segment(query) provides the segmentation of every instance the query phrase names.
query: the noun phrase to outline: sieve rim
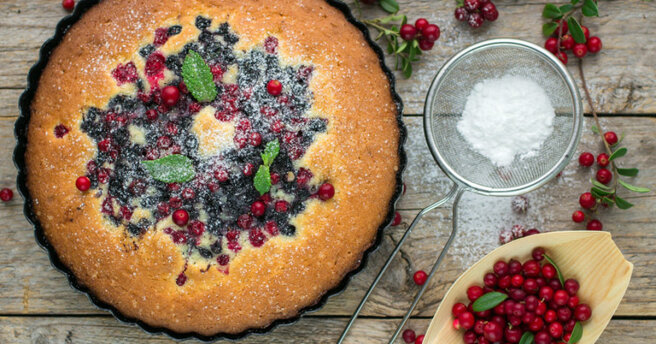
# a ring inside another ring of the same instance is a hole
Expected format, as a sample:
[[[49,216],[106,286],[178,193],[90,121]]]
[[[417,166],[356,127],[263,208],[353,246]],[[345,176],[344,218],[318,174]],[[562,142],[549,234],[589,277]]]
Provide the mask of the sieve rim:
[[[500,38],[482,41],[472,45],[458,52],[441,67],[431,83],[424,106],[424,131],[429,149],[435,160],[444,173],[459,186],[473,192],[485,195],[506,196],[512,196],[522,194],[536,189],[543,185],[557,175],[571,160],[580,140],[583,118],[581,97],[576,84],[570,73],[557,57],[543,48],[532,43],[517,39],[505,38]],[[462,176],[449,165],[438,149],[432,129],[432,110],[436,97],[437,90],[442,83],[445,75],[455,63],[468,54],[482,48],[490,47],[517,47],[530,50],[552,62],[557,71],[566,83],[573,100],[574,129],[564,154],[550,170],[538,178],[528,183],[514,187],[502,188],[490,187],[471,182]]]

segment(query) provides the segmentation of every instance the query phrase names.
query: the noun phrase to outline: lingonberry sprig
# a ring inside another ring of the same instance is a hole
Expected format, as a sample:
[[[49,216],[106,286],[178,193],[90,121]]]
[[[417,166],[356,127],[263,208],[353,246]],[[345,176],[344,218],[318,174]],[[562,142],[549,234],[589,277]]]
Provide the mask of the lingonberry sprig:
[[[470,27],[474,28],[478,28],[482,26],[485,20],[492,22],[497,20],[499,15],[497,8],[491,0],[456,0],[457,4],[454,14],[455,17],[458,21],[467,22]]]
[[[419,61],[419,57],[423,51],[427,51],[432,49],[436,40],[440,37],[440,28],[436,25],[429,22],[424,18],[417,19],[414,24],[408,23],[407,15],[398,14],[399,7],[395,0],[356,0],[355,4],[359,11],[360,5],[359,1],[366,4],[373,4],[378,2],[382,8],[391,14],[382,18],[370,19],[360,19],[364,24],[377,30],[378,34],[375,38],[376,41],[383,39],[386,46],[386,52],[395,57],[395,69],[402,71],[404,77],[409,78],[413,73],[412,63]]]
[[[556,36],[547,38],[545,44],[545,48],[557,56],[563,64],[567,64],[568,58],[566,51],[571,50],[576,58],[583,58],[588,53],[596,53],[600,51],[602,46],[600,38],[595,36],[590,37],[590,30],[586,27],[581,25],[574,15],[580,12],[582,16],[591,17],[598,16],[598,9],[596,1],[592,0],[571,0],[570,3],[558,6],[551,3],[546,4],[542,13],[543,17],[551,19],[542,26],[544,36]]]

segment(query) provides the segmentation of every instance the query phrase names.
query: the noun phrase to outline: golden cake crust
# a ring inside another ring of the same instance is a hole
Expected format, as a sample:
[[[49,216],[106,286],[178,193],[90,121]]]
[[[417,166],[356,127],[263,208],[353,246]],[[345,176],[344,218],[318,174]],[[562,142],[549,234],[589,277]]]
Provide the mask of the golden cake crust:
[[[399,162],[399,129],[389,83],[379,64],[378,58],[359,30],[347,22],[343,14],[322,0],[289,0],[267,1],[245,0],[106,0],[92,8],[73,26],[53,53],[42,75],[31,109],[26,157],[28,188],[32,197],[35,213],[60,259],[93,294],[128,317],[139,319],[153,327],[165,327],[180,333],[195,332],[204,335],[220,333],[238,333],[251,328],[264,328],[275,320],[293,317],[302,309],[316,303],[325,292],[337,285],[347,273],[358,266],[363,253],[372,244],[387,213],[394,193]],[[298,231],[294,237],[274,237],[257,249],[246,247],[230,264],[229,275],[212,269],[202,273],[202,267],[191,264],[187,269],[188,282],[180,288],[174,278],[184,268],[184,258],[168,236],[152,229],[136,242],[122,231],[107,225],[100,212],[100,199],[76,189],[74,180],[85,173],[85,164],[96,155],[95,143],[80,129],[83,113],[91,106],[104,107],[118,87],[110,75],[113,67],[128,60],[162,23],[189,23],[198,14],[223,22],[227,21],[240,38],[238,49],[260,44],[269,34],[278,37],[280,57],[312,62],[315,73],[310,85],[315,98],[311,110],[329,120],[327,132],[317,137],[304,156],[302,163],[310,167],[315,176],[331,181],[336,191],[334,198],[325,202],[309,200],[306,209],[294,219]],[[52,129],[61,123],[72,130],[62,138],[56,138]]]

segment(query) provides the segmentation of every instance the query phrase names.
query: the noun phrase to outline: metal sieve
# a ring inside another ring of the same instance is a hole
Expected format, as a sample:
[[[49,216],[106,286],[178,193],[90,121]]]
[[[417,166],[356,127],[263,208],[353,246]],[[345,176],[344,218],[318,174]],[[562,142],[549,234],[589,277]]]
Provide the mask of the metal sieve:
[[[452,231],[435,264],[389,343],[395,341],[441,263],[457,232],[457,205],[464,191],[470,191],[484,195],[501,196],[519,195],[536,189],[558,174],[569,162],[579,141],[582,123],[582,108],[580,96],[576,85],[566,68],[554,55],[542,48],[524,41],[513,39],[494,39],[481,42],[462,50],[445,63],[432,82],[427,97],[424,110],[424,130],[429,148],[438,165],[454,183],[448,194],[442,199],[421,210],[408,228],[363,298],[343,332],[338,343],[342,343],[368,298],[412,230],[425,214],[453,199]],[[553,124],[553,131],[534,156],[516,159],[509,166],[497,167],[488,158],[473,150],[456,128],[468,96],[475,84],[487,79],[501,77],[505,75],[520,76],[534,81],[542,87],[549,97],[556,114]]]

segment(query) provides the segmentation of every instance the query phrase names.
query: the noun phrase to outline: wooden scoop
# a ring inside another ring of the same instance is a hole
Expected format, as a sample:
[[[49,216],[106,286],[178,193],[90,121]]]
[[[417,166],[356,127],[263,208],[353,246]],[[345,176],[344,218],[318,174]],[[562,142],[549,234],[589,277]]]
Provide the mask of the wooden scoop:
[[[561,231],[534,235],[513,241],[496,249],[477,262],[459,277],[447,292],[430,324],[424,340],[426,344],[463,343],[463,330],[455,330],[452,325],[453,319],[451,312],[452,306],[457,302],[467,303],[466,289],[472,285],[482,285],[484,275],[492,270],[494,263],[502,259],[508,261],[511,257],[523,262],[531,258],[532,249],[542,246],[561,270],[565,279],[576,278],[580,284],[578,295],[582,303],[588,303],[592,309],[592,318],[583,323],[583,337],[577,344],[586,344],[595,343],[607,325],[622,299],[629,284],[633,268],[633,264],[626,260],[612,239],[610,233],[595,231]]]

